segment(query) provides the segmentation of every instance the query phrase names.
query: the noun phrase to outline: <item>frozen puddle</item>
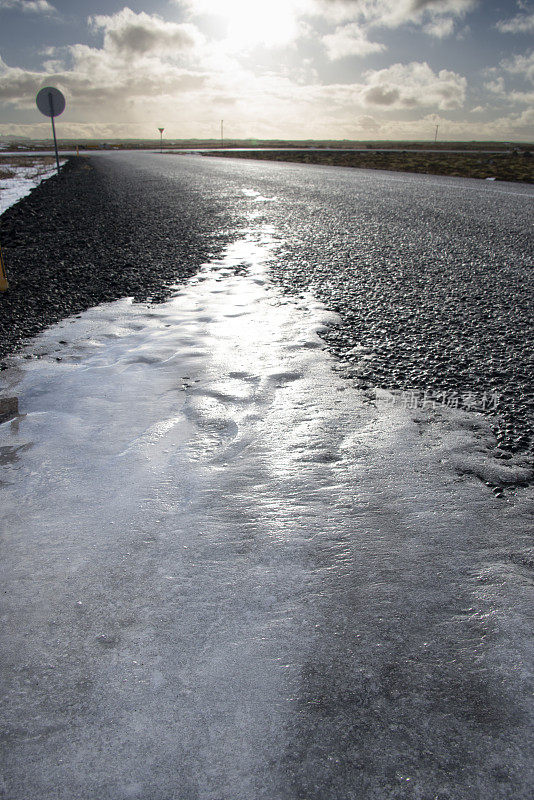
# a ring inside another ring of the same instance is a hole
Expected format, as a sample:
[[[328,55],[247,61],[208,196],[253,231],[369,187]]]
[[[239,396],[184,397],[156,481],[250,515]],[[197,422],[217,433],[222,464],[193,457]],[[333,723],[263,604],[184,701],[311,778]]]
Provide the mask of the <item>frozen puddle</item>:
[[[528,491],[504,501],[454,468],[460,455],[483,458],[488,424],[474,416],[458,415],[444,426],[396,407],[377,409],[335,374],[317,333],[329,317],[309,296],[289,302],[270,285],[265,271],[274,232],[262,228],[230,247],[223,261],[208,265],[167,303],[146,308],[126,300],[97,308],[46,331],[32,348],[41,359],[14,358],[10,370],[0,374],[3,396],[19,396],[20,417],[0,426],[1,527],[0,558],[3,591],[2,732],[5,756],[0,781],[0,796],[12,800],[261,800],[293,800],[527,798],[531,779],[529,743],[529,610]]]

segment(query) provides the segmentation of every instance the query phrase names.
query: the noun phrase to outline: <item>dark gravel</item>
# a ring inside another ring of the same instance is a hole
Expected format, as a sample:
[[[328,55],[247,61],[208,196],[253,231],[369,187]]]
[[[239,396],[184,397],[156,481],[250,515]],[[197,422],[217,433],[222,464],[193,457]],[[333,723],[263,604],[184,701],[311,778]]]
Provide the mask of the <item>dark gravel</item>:
[[[290,295],[310,290],[341,317],[324,337],[333,353],[351,364],[346,371],[362,386],[411,391],[422,401],[425,394],[439,402],[466,408],[466,403],[495,417],[496,455],[506,459],[516,452],[532,451],[534,439],[534,330],[532,325],[534,246],[532,234],[532,203],[524,198],[516,207],[511,183],[474,198],[469,189],[478,182],[467,180],[465,192],[455,190],[450,197],[430,180],[407,176],[398,181],[393,173],[382,173],[375,183],[371,202],[363,195],[371,173],[358,173],[366,176],[361,188],[355,179],[353,194],[334,189],[324,203],[326,193],[310,185],[305,210],[299,203],[297,224],[281,205],[277,212],[277,226],[284,241],[271,267],[274,277]],[[335,170],[323,168],[325,181]],[[407,197],[401,204],[400,191]]]
[[[285,287],[291,294],[308,287],[342,318],[340,325],[333,327],[324,337],[334,354],[354,364],[353,375],[361,385],[416,392],[421,401],[425,392],[437,402],[462,407],[472,394],[475,408],[501,417],[494,427],[501,455],[531,449],[534,435],[533,339],[532,330],[532,279],[514,264],[500,265],[497,271],[480,261],[464,261],[460,254],[455,259],[452,277],[447,253],[431,262],[402,261],[394,256],[370,259],[346,254],[335,270],[303,242],[301,269],[295,269],[293,257],[289,267],[282,261],[274,268]],[[335,261],[336,242],[334,238],[329,246]],[[360,356],[350,351],[356,346],[362,347]]]
[[[222,212],[191,191],[164,179],[139,181],[110,163],[80,158],[69,160],[60,173],[39,185],[30,195],[6,211],[0,218],[0,239],[8,273],[9,291],[0,294],[0,358],[16,350],[24,340],[61,319],[101,303],[132,295],[136,301],[161,301],[168,296],[169,286],[194,274],[200,265],[222,250],[228,240]]]

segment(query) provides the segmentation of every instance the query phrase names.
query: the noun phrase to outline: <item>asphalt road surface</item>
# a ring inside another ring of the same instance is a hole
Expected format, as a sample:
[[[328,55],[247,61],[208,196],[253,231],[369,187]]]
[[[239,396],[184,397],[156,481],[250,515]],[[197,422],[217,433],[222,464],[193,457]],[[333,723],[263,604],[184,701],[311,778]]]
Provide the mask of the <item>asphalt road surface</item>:
[[[530,225],[534,192],[532,187],[284,164],[223,161],[191,155],[96,155],[85,215],[99,225],[87,234],[104,265],[106,241],[110,266],[105,276],[82,287],[69,313],[106,298],[108,303],[49,327],[0,373],[2,395],[18,396],[21,415],[0,426],[0,579],[2,583],[2,756],[0,796],[5,800],[531,800],[532,785],[532,610],[531,489],[525,447],[529,432],[528,339]],[[369,402],[369,386],[471,396],[472,406],[441,410]],[[506,406],[507,417],[496,459],[489,421],[481,414],[483,397]],[[74,260],[63,240],[64,265],[72,280]],[[167,302],[113,301],[126,294]],[[14,228],[20,210],[10,218],[13,258],[17,250]],[[83,178],[65,176],[83,197]],[[155,274],[143,279],[143,257]]]

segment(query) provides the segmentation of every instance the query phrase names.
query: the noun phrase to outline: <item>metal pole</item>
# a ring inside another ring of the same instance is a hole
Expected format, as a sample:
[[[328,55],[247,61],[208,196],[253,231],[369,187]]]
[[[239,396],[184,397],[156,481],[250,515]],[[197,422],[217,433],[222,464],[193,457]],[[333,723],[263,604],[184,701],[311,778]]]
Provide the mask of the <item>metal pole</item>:
[[[57,171],[59,175],[60,167],[59,160],[57,143],[55,127],[54,121],[53,104],[53,100],[51,91],[48,94],[51,117],[52,126],[54,143],[56,160]]]
[[[220,129],[221,127],[221,147],[223,147],[223,126],[224,120],[221,120]]]
[[[437,142],[437,137],[439,125],[436,125],[435,138],[434,144],[435,143]]]

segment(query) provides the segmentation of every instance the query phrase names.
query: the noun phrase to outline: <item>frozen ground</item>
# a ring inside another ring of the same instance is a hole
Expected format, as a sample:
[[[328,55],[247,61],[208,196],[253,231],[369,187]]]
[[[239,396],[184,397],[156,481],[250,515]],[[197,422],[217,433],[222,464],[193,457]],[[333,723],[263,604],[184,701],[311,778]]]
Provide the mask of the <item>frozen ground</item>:
[[[0,179],[0,215],[5,212],[8,208],[30,193],[33,188],[56,172],[56,167],[44,167],[38,163],[27,166],[12,166],[8,165],[9,172],[13,173],[12,177]],[[61,165],[65,163],[64,159],[60,164]]]
[[[163,305],[145,306],[126,300],[101,306],[46,330],[30,348],[39,358],[14,357],[0,377],[2,396],[18,396],[20,416],[0,426],[2,634],[2,734],[4,750],[0,795],[8,800],[326,800],[525,800],[531,797],[531,612],[530,489],[498,499],[473,473],[488,470],[489,421],[475,414],[405,409],[385,394],[375,402],[339,376],[317,333],[331,317],[309,295],[290,301],[268,282],[265,266],[276,243],[273,229],[256,227],[252,224],[219,262],[209,264]]]

